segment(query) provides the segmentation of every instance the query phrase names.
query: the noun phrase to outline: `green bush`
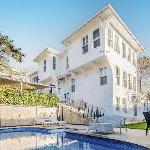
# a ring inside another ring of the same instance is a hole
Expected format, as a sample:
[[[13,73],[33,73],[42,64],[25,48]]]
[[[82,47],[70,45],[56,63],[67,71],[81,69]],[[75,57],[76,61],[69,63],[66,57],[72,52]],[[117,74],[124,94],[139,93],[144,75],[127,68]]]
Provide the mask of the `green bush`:
[[[5,90],[0,90],[0,104],[13,105],[17,105],[34,106],[45,106],[49,107],[56,106],[58,105],[59,101],[58,97],[54,94],[38,93],[26,91],[19,91],[7,90],[3,91]]]

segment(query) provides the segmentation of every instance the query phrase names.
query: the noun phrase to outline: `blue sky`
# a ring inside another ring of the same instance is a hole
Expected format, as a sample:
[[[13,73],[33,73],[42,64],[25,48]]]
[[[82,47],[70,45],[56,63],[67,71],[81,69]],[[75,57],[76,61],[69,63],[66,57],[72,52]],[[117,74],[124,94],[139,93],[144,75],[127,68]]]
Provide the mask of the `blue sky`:
[[[61,45],[61,41],[69,34],[76,29],[91,17],[95,15],[97,11],[104,7],[106,4],[110,3],[118,13],[119,15],[135,35],[142,43],[145,48],[145,54],[150,56],[150,0],[96,0],[0,0],[0,11],[1,9],[0,18],[0,32],[9,36],[14,42],[17,47],[21,47],[26,56],[23,63],[21,64],[14,62],[10,63],[16,67],[25,69],[26,71],[30,71],[36,68],[36,65],[32,62],[33,58],[39,54],[42,50],[48,46],[58,50],[63,50],[63,46]]]

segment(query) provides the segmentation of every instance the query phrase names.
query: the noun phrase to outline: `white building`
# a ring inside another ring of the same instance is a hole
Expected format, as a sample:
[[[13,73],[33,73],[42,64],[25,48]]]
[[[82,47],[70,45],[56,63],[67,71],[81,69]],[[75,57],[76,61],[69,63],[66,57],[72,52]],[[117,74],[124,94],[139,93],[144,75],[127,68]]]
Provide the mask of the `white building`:
[[[99,12],[64,40],[63,43],[66,48],[63,52],[59,52],[53,49],[49,48],[46,49],[34,59],[34,62],[37,62],[39,66],[38,69],[38,78],[40,83],[52,86],[48,90],[48,92],[57,93],[61,100],[68,99],[77,101],[82,100],[88,103],[105,109],[105,113],[109,115],[112,114],[127,115],[129,116],[138,115],[138,104],[131,102],[131,94],[136,93],[137,91],[137,54],[145,49],[143,47],[140,43],[131,32],[122,20],[118,15],[111,5],[108,5]]]

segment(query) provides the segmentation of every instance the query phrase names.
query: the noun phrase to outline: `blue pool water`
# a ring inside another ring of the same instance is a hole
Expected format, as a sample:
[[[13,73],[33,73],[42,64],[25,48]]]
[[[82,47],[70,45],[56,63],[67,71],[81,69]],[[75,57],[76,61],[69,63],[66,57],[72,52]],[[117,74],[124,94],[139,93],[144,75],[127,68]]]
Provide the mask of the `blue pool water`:
[[[12,128],[10,129],[0,129],[0,150],[51,150],[147,150],[146,148],[133,144],[105,138],[95,137],[73,133],[68,132],[63,129],[58,129],[52,130],[36,128]]]

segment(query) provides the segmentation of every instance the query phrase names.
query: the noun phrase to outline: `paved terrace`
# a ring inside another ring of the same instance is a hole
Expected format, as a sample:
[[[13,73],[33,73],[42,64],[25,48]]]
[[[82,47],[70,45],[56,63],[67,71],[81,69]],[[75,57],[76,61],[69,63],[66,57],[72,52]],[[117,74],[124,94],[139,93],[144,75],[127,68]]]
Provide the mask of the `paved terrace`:
[[[69,132],[77,133],[82,134],[95,136],[99,137],[103,137],[113,139],[129,142],[144,146],[144,147],[148,147],[146,148],[150,149],[150,130],[147,136],[146,136],[145,132],[146,134],[145,130],[135,129],[127,129],[127,133],[126,130],[122,128],[122,134],[120,134],[120,129],[118,128],[114,128],[114,133],[110,134],[102,134],[90,131],[88,131],[88,126],[82,125],[71,125],[69,124],[66,126],[65,127],[69,128]],[[59,129],[57,128],[62,128],[62,126],[50,126],[52,127],[47,127],[50,128],[55,129],[55,128]],[[42,126],[37,126],[40,127]]]
[[[108,138],[115,139],[119,140],[133,143],[144,146],[150,149],[150,131],[146,137],[145,132],[145,130],[133,129],[127,129],[127,133],[125,129],[122,129],[122,134],[120,134],[120,129],[118,128],[114,128],[114,133],[112,134],[102,134],[90,131],[88,133],[88,126],[78,125],[68,125],[68,126],[71,130],[69,131],[79,133],[92,135],[100,137],[104,137]]]

